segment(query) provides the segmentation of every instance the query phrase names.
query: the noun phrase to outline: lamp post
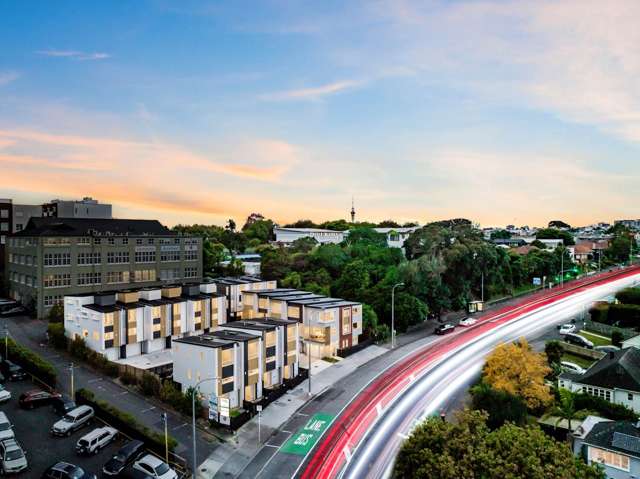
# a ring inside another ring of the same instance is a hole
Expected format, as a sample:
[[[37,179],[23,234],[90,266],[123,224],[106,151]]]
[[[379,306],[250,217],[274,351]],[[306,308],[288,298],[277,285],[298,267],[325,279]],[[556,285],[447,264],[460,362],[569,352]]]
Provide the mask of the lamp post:
[[[484,264],[482,264],[481,267],[481,302],[484,303]],[[474,262],[476,260],[478,256],[478,254],[476,251],[473,255]]]
[[[169,461],[169,457],[168,438],[168,421],[167,414],[168,413],[165,412],[161,413],[161,420],[164,426],[165,446],[165,461],[168,465]]]
[[[395,284],[392,288],[392,304],[391,313],[392,311],[391,318],[391,348],[393,349],[395,346],[395,290],[397,287],[404,286],[403,282]]]
[[[560,287],[563,288],[564,282],[564,255],[565,251],[564,246],[561,250],[561,262],[560,281]]]
[[[74,371],[75,367],[73,363],[74,362],[71,362],[68,368],[70,372],[70,385],[71,389],[70,394],[71,400],[75,401],[74,379]]]
[[[196,442],[196,429],[195,406],[195,399],[198,392],[198,388],[202,383],[210,381],[217,381],[220,379],[217,377],[212,377],[203,379],[197,382],[193,388],[192,395],[192,429],[193,451],[193,475],[194,479],[197,477],[197,465]]]

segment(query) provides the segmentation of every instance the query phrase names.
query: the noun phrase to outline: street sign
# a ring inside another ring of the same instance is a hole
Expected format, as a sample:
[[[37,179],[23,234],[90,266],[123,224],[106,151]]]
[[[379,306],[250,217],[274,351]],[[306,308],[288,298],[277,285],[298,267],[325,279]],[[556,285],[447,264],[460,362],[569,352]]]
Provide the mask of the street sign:
[[[542,279],[538,277],[534,277],[533,280],[533,285],[536,286],[540,286],[542,283]]]
[[[220,399],[219,397],[219,411],[221,416],[229,417],[230,415],[230,402],[228,398],[221,397]]]
[[[321,436],[331,423],[334,416],[322,413],[317,413],[310,418],[303,428],[302,428],[285,443],[281,450],[286,453],[304,456],[313,448]]]
[[[263,410],[262,407],[262,405],[257,405],[256,408],[257,411],[260,412]]]

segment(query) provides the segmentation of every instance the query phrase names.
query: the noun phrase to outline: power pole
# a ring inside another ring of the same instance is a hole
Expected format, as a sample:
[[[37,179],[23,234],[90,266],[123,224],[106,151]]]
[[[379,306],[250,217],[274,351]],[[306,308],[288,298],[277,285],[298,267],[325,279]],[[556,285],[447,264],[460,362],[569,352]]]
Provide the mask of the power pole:
[[[75,366],[74,366],[73,362],[71,362],[68,368],[70,372],[70,383],[71,391],[70,396],[73,401],[75,401],[74,377],[74,370]]]

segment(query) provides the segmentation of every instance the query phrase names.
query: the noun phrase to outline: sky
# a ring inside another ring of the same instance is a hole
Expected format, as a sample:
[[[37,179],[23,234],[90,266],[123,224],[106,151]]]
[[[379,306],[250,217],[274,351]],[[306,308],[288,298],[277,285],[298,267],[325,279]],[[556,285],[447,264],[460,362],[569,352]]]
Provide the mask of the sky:
[[[485,225],[543,225],[556,218],[576,225],[640,216],[640,81],[640,3],[636,0],[520,0],[473,1],[469,0],[178,1],[150,0],[110,2],[24,1],[0,3],[0,195],[25,203],[90,196],[113,204],[117,217],[156,218],[167,224],[186,223],[224,224],[229,217],[240,223],[254,211],[283,223],[306,217],[318,221],[347,217],[354,197],[358,220],[430,221],[462,216]]]

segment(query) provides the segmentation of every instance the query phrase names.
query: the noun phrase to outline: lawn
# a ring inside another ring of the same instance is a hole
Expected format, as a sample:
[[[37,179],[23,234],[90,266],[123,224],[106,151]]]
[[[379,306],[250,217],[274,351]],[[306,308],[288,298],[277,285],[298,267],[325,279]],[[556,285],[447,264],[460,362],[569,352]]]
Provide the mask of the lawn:
[[[562,360],[574,363],[586,369],[590,367],[595,361],[595,360],[590,359],[567,352],[565,352],[562,357]]]
[[[578,334],[582,336],[586,339],[592,342],[594,346],[598,346],[611,345],[611,339],[592,333],[587,332],[582,329]]]

